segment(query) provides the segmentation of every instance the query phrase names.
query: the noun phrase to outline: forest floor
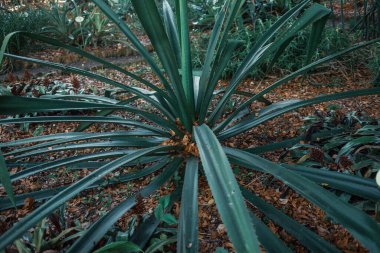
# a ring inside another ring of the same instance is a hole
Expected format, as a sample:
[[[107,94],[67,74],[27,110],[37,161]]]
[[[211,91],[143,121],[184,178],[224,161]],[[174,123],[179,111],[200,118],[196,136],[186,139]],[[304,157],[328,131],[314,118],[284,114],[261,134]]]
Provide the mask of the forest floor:
[[[292,190],[288,190],[286,196],[282,195],[286,189],[283,184],[262,173],[240,169],[237,177],[240,182],[268,202],[279,208],[284,212],[345,252],[367,252],[342,226],[335,224],[326,218],[325,213]],[[326,112],[331,104],[338,105],[343,113],[354,111],[369,115],[374,118],[380,118],[380,96],[376,95],[324,103],[290,112],[236,137],[225,141],[226,146],[248,148],[279,141],[297,136],[304,123],[303,119],[309,115],[313,115],[316,111]],[[271,92],[266,98],[273,102],[277,102],[287,99],[302,99],[311,98],[319,95],[358,89],[370,88],[372,77],[368,69],[353,69],[345,68],[337,63],[332,63],[326,67],[321,68],[313,75],[305,78],[301,77]],[[84,227],[118,204],[136,190],[149,183],[152,176],[129,183],[103,187],[85,191],[67,203],[65,210],[66,223],[70,227],[79,223]],[[199,240],[201,252],[214,252],[217,247],[224,247],[233,253],[233,248],[227,236],[223,225],[219,218],[215,203],[205,178],[201,176],[199,184]],[[63,168],[52,172],[43,172],[27,178],[13,184],[16,194],[20,194],[69,184],[88,174],[91,169],[71,170]],[[50,82],[58,80],[64,83],[71,83],[75,80],[79,81],[79,89],[84,94],[89,93],[104,94],[104,90],[112,88],[102,83],[78,76],[68,75],[51,75],[38,82],[34,79],[23,81],[16,81],[6,85],[17,86],[22,82],[33,83]],[[140,218],[144,214],[153,212],[160,196],[169,194],[173,189],[175,185],[169,184],[159,190],[150,198],[143,199],[143,208],[139,210],[133,209],[121,218],[116,225],[120,230],[126,230],[129,222],[134,215]],[[23,207],[16,209],[11,209],[0,211],[0,235],[16,222],[36,208],[39,204],[32,199],[27,199]],[[26,130],[14,125],[0,126],[0,142],[31,137],[39,126],[31,124]],[[266,222],[272,230],[292,248],[297,252],[307,251],[299,242],[270,220]],[[255,93],[263,89],[280,77],[273,75],[260,81],[248,79],[242,84],[240,90]],[[39,134],[49,134],[73,131],[76,127],[77,123],[56,123],[54,124],[43,124]],[[158,83],[153,75],[144,71],[148,68],[143,63],[136,63],[128,67],[128,70],[138,72],[143,77],[153,82]],[[99,69],[98,72],[128,84],[132,82],[129,78],[107,69]],[[96,124],[86,131],[111,131],[123,128],[110,124]],[[40,157],[34,157],[29,161],[52,160],[56,158],[74,155],[74,151],[64,153],[53,153],[48,156]],[[265,157],[273,161],[278,161],[282,151],[265,153]],[[171,213],[178,218],[180,203],[175,203]],[[252,111],[260,109],[263,105],[255,102],[251,107]],[[134,168],[122,168],[117,172],[122,173],[130,171]],[[260,218],[264,215],[253,209]],[[87,149],[83,153],[91,153],[92,149]],[[0,188],[0,196],[6,195]],[[228,82],[220,82],[221,87]],[[12,173],[22,169],[17,167]],[[240,102],[236,96],[236,104]],[[169,247],[165,251],[173,250]],[[61,247],[66,247],[70,242]]]

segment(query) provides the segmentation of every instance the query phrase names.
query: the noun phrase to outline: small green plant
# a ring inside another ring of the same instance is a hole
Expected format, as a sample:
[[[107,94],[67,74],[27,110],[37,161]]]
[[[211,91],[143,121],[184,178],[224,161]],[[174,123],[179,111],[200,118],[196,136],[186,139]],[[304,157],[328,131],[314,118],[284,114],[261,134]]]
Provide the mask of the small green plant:
[[[64,3],[62,6],[55,3],[52,6],[50,13],[52,23],[42,28],[43,32],[52,35],[56,38],[68,43],[84,48],[90,45],[96,47],[100,45],[104,46],[108,42],[113,41],[117,38],[111,38],[115,35],[112,32],[113,30],[109,21],[105,17],[92,3],[86,3],[78,4],[73,0]]]
[[[143,222],[128,241],[149,252],[160,248],[165,244],[177,242],[177,252],[198,252],[198,178],[204,176],[210,188],[221,218],[236,252],[261,252],[261,245],[267,252],[291,252],[288,246],[275,235],[247,206],[245,200],[292,235],[312,252],[340,252],[337,248],[275,207],[257,196],[238,182],[231,167],[237,166],[270,174],[280,180],[321,209],[337,223],[341,224],[364,246],[374,252],[380,252],[380,227],[374,219],[321,186],[327,182],[331,189],[338,189],[351,194],[357,194],[359,189],[367,189],[376,200],[380,200],[380,192],[374,180],[333,172],[326,174],[323,170],[303,171],[292,165],[277,164],[259,156],[267,146],[254,149],[230,148],[225,145],[228,140],[285,113],[302,107],[338,99],[379,94],[380,88],[356,90],[327,95],[321,95],[307,100],[292,100],[275,103],[265,100],[267,106],[259,111],[250,111],[250,105],[274,89],[326,62],[353,51],[372,44],[379,40],[362,43],[312,62],[312,57],[317,47],[326,19],[331,12],[323,6],[306,0],[296,5],[275,22],[252,46],[225,89],[218,90],[218,83],[225,68],[230,61],[239,43],[232,37],[230,32],[245,0],[225,1],[216,18],[200,72],[193,72],[188,21],[187,0],[175,0],[176,16],[167,1],[163,1],[162,13],[153,0],[131,0],[134,9],[157,54],[157,63],[124,21],[103,0],[92,0],[125,35],[143,57],[161,82],[160,86],[84,51],[40,35],[25,33],[18,34],[70,50],[82,56],[100,63],[138,81],[144,88],[133,86],[116,81],[102,75],[73,67],[6,53],[7,44],[15,34],[10,34],[4,39],[0,54],[0,63],[3,57],[26,60],[88,77],[115,86],[133,94],[131,98],[114,103],[103,97],[82,97],[77,101],[58,96],[47,99],[10,96],[0,96],[0,113],[5,116],[0,120],[0,124],[15,124],[55,122],[80,122],[75,132],[47,135],[12,141],[0,144],[1,148],[20,147],[0,155],[0,171],[1,181],[9,197],[0,201],[2,208],[20,205],[26,196],[45,202],[3,234],[0,240],[0,251],[4,249],[64,203],[86,189],[102,186],[108,182],[104,177],[115,172],[120,168],[146,164],[145,168],[124,174],[115,175],[116,182],[124,183],[156,173],[150,183],[125,199],[87,228],[67,252],[90,252],[118,219],[135,206],[141,206],[141,198],[149,197],[158,189],[171,181],[176,174],[182,178],[181,182],[173,185],[175,189],[170,196],[170,202],[181,201],[177,235],[164,238],[151,245],[147,245],[160,223],[156,216],[152,216],[152,222]],[[239,93],[237,89],[246,76],[269,57],[276,59],[281,56],[282,50],[299,32],[311,25],[312,29],[309,42],[306,65],[300,69],[287,75],[256,94]],[[11,183],[34,174],[80,163],[91,165],[95,160],[96,166],[90,174],[69,185],[54,189],[14,196]],[[75,149],[75,155],[44,162],[36,166],[30,165],[10,176],[9,170],[24,158]],[[82,132],[94,123],[112,123],[127,127],[123,131]],[[48,113],[74,110],[96,111],[95,115],[43,115]],[[226,108],[235,95],[247,97],[233,107]],[[120,115],[111,115],[116,111],[127,112],[140,116],[134,119]],[[139,98],[152,106],[142,110],[138,103],[134,103]],[[91,154],[81,154],[80,149],[99,148]],[[271,143],[270,150],[289,144]],[[31,117],[12,117],[28,113],[38,113]],[[370,198],[366,191],[359,196]],[[165,197],[160,207],[166,206]],[[156,213],[163,214],[159,206]],[[371,180],[370,186],[363,182]]]
[[[177,224],[177,220],[176,219],[173,215],[169,213],[165,213],[165,209],[169,206],[170,202],[170,196],[168,195],[161,198],[160,197],[159,203],[156,208],[154,212],[155,215],[157,219],[161,221],[167,223],[165,224],[172,225]]]
[[[80,226],[62,229],[59,221],[57,216],[52,216],[50,220],[56,219],[55,226],[59,226],[53,230],[49,225],[49,219],[45,218],[41,221],[31,233],[28,233],[21,239],[16,240],[14,243],[19,253],[43,252],[49,250],[53,250],[60,247],[64,243],[74,237],[75,238],[76,234],[81,231]],[[46,241],[47,233],[50,233],[50,239]]]
[[[346,114],[341,113],[339,109],[331,108],[327,113],[320,112],[315,116],[307,118],[305,129],[307,138],[304,143],[295,145],[290,149],[292,152],[292,158],[298,160],[297,164],[303,166],[307,166],[319,168],[328,167],[351,174],[366,178],[374,178],[380,166],[380,161],[375,157],[379,157],[380,143],[380,126],[379,121],[354,112]],[[333,137],[332,135],[314,139],[310,136],[324,132],[334,133]]]

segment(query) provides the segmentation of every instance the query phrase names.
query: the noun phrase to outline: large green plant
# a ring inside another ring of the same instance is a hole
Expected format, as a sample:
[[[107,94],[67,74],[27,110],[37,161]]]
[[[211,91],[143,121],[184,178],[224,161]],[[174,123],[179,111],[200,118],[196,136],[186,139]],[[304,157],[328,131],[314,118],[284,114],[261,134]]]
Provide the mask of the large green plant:
[[[9,115],[77,110],[97,110],[96,116],[47,116],[38,113],[30,117],[0,118],[0,124],[14,124],[56,122],[81,122],[80,127],[74,132],[41,136],[4,143],[0,147],[16,147],[26,144],[34,144],[0,155],[1,181],[10,198],[0,200],[3,208],[21,204],[24,198],[31,197],[44,203],[1,236],[0,251],[9,245],[64,203],[84,190],[102,185],[106,182],[103,177],[122,167],[137,164],[154,164],[142,170],[119,176],[119,182],[125,182],[163,170],[150,184],[116,206],[86,230],[70,249],[69,252],[89,252],[115,222],[126,212],[135,206],[141,197],[146,198],[171,178],[176,171],[183,176],[183,184],[177,189],[181,191],[181,208],[177,238],[177,252],[198,252],[197,220],[198,210],[198,178],[202,169],[209,184],[222,220],[237,252],[260,252],[260,243],[268,252],[290,252],[289,248],[259,219],[248,209],[244,200],[249,202],[300,241],[305,247],[315,252],[338,252],[335,247],[307,228],[292,219],[239,184],[231,169],[231,164],[271,174],[285,183],[323,210],[330,217],[348,229],[365,247],[374,252],[380,252],[380,227],[371,217],[338,198],[318,184],[325,183],[331,188],[335,188],[376,201],[380,200],[380,194],[375,181],[329,171],[305,170],[290,166],[286,167],[267,160],[255,154],[264,151],[259,149],[247,150],[227,148],[223,145],[224,141],[247,131],[271,119],[298,108],[332,100],[380,93],[380,88],[350,91],[329,95],[323,95],[307,100],[295,100],[272,104],[262,96],[295,77],[311,70],[317,66],[374,42],[363,43],[314,62],[279,80],[257,94],[238,93],[237,88],[252,69],[269,56],[279,57],[281,51],[300,29],[312,24],[312,39],[308,46],[310,53],[314,50],[329,11],[320,5],[303,1],[287,12],[258,40],[232,78],[225,90],[216,90],[219,78],[239,43],[229,37],[229,31],[244,1],[240,0],[226,1],[218,15],[210,39],[202,71],[194,77],[191,62],[189,33],[186,0],[175,0],[176,16],[167,2],[163,1],[163,18],[153,0],[132,0],[134,9],[151,41],[160,62],[156,63],[127,25],[101,0],[92,1],[116,24],[145,59],[162,84],[158,86],[134,74],[78,49],[39,35],[28,33],[22,35],[61,47],[103,64],[128,76],[146,86],[146,90],[121,83],[98,74],[73,67],[5,53],[7,43],[16,33],[8,35],[4,40],[0,56],[30,61],[88,77],[120,88],[133,94],[132,98],[122,102],[95,96],[51,96],[37,99],[9,96],[0,96],[0,114]],[[89,175],[70,185],[54,189],[13,196],[11,183],[37,173],[75,164],[99,160],[95,169]],[[18,165],[21,158],[58,151],[87,149],[85,148],[114,148],[107,151],[72,156],[32,166],[9,176],[9,168]],[[144,228],[131,237],[131,241],[143,248],[159,222],[153,221],[141,224]],[[119,124],[128,127],[126,131],[106,132],[80,132],[90,125],[98,122]],[[234,93],[248,96],[245,102],[227,112],[226,106]],[[256,100],[264,101],[268,106],[260,112],[248,112],[247,107]],[[124,111],[138,115],[137,120],[111,115],[115,111]],[[135,99],[142,99],[155,110],[147,110],[134,105]],[[285,32],[280,29],[289,21],[295,19],[299,20]],[[279,144],[271,144],[270,149],[278,148]]]

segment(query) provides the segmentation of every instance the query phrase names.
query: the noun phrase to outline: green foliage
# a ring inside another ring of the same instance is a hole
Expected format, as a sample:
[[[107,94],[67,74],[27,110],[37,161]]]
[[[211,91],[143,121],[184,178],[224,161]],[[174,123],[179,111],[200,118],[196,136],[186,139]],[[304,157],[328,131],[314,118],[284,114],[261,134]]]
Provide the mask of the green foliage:
[[[47,10],[41,9],[28,9],[21,11],[11,12],[0,8],[0,41],[3,41],[5,36],[10,33],[15,31],[40,32],[43,27],[49,24],[51,20],[47,14]],[[16,52],[25,49],[30,49],[32,45],[35,46],[31,41],[24,37],[20,36],[16,36],[9,45],[8,49],[12,52]]]
[[[177,223],[177,222],[176,218],[171,214],[169,213],[165,213],[165,208],[166,210],[170,203],[170,197],[171,196],[167,195],[161,198],[160,197],[159,203],[156,208],[154,212],[155,215],[157,219],[161,221],[167,223],[165,224],[172,225]]]
[[[131,228],[123,243],[113,238],[117,246],[130,246],[126,241],[134,244],[146,252],[164,250],[166,245],[177,242],[178,252],[197,252],[198,206],[197,202],[198,178],[204,175],[210,187],[223,223],[237,252],[260,252],[260,243],[267,251],[290,252],[289,248],[259,219],[247,207],[245,199],[261,210],[265,217],[272,220],[295,236],[307,249],[318,252],[337,252],[335,247],[240,185],[231,169],[237,166],[270,174],[290,187],[320,208],[335,221],[341,224],[367,248],[374,252],[380,251],[380,242],[376,239],[380,231],[380,226],[368,215],[321,186],[327,184],[331,187],[375,202],[380,200],[380,192],[374,179],[367,179],[332,171],[312,170],[284,164],[277,164],[256,155],[265,151],[268,147],[244,150],[227,148],[224,141],[247,131],[269,120],[299,108],[333,100],[379,94],[380,88],[357,90],[321,96],[305,100],[292,100],[273,103],[261,97],[290,80],[336,58],[374,43],[379,40],[362,43],[312,62],[280,79],[257,94],[243,93],[236,91],[242,81],[269,58],[275,62],[282,54],[282,49],[287,47],[299,32],[312,27],[309,39],[319,39],[324,20],[330,13],[324,6],[305,0],[294,6],[263,32],[251,45],[240,65],[232,76],[226,89],[217,90],[217,84],[241,42],[234,38],[235,20],[240,16],[245,0],[226,1],[218,13],[210,37],[201,70],[195,72],[191,59],[191,40],[188,24],[188,9],[186,0],[174,0],[175,13],[164,0],[162,11],[152,0],[131,0],[133,8],[154,48],[157,58],[152,57],[126,23],[102,0],[92,0],[97,6],[121,31],[144,58],[161,84],[156,85],[149,81],[77,48],[47,37],[28,33],[12,33],[5,37],[0,52],[0,63],[4,57],[29,61],[87,77],[124,90],[132,95],[127,99],[109,98],[94,96],[51,96],[43,98],[33,98],[14,96],[0,96],[0,115],[9,116],[0,118],[0,124],[26,124],[30,123],[79,122],[78,131],[32,137],[0,144],[0,148],[10,148],[4,155],[7,170],[23,164],[24,169],[7,177],[9,181],[14,182],[40,172],[46,172],[69,166],[82,166],[92,169],[88,175],[69,185],[15,196],[15,205],[19,206],[27,196],[44,203],[2,235],[0,239],[0,251],[18,239],[45,217],[84,190],[116,183],[126,183],[155,173],[155,177],[145,186],[124,199],[85,230],[67,252],[90,252],[119,218],[134,207],[141,207],[141,199],[151,196],[154,192],[165,185],[175,188],[169,197],[162,197],[154,215],[143,221],[135,230]],[[135,82],[121,83],[100,74],[73,67],[6,53],[8,43],[17,34],[69,50],[132,78]],[[161,221],[174,225],[174,216],[166,216],[173,204],[181,198],[178,232],[171,237],[163,233],[149,243]],[[95,123],[113,123],[123,127],[123,131],[82,132]],[[49,153],[71,151],[68,156],[33,164],[23,159],[49,157]],[[264,101],[267,107],[260,111],[249,111],[250,104],[256,100]],[[269,150],[295,144],[291,141],[269,144]],[[145,167],[125,174],[119,173],[119,168],[137,166]],[[245,96],[246,100],[229,107],[234,96]],[[11,208],[10,199],[0,199],[1,208]],[[316,45],[314,41],[308,45],[308,56],[315,53]],[[84,154],[80,151],[90,148],[95,149],[92,153]],[[63,114],[80,110],[82,115]],[[114,180],[102,179],[111,174]],[[184,180],[172,183],[172,178]],[[138,99],[145,103],[134,103]]]
[[[265,76],[270,71],[275,72],[286,73],[294,71],[306,65],[307,48],[304,46],[308,44],[311,29],[305,29],[298,32],[297,36],[292,40],[277,61],[273,64],[271,58],[264,60],[263,64],[252,70],[249,76],[253,78],[257,78]],[[231,60],[226,67],[223,73],[223,78],[231,77],[236,71],[249,51],[258,39],[268,30],[278,17],[275,16],[268,19],[256,19],[253,27],[251,26],[244,26],[240,29],[234,31],[232,36],[236,39],[241,41],[241,44]],[[319,46],[313,58],[321,58],[353,45],[357,39],[356,33],[351,35],[331,27],[326,27],[323,32]],[[208,35],[201,30],[194,29],[194,35],[195,39],[192,46],[192,58],[195,69],[201,69],[204,61],[204,56],[207,49],[207,45]],[[350,68],[355,68],[355,66],[366,61],[362,54],[357,56],[363,61],[353,61],[351,56],[340,59],[344,65]],[[373,64],[376,73],[378,65],[374,64]],[[370,54],[365,53],[366,56]]]
[[[319,168],[330,167],[335,167],[345,173],[367,178],[374,178],[380,167],[380,162],[377,158],[380,154],[380,137],[380,126],[379,121],[354,112],[349,113],[345,115],[341,113],[339,109],[332,108],[326,113],[320,112],[316,115],[307,118],[305,127],[306,131],[306,144],[297,144],[290,149],[292,153],[292,158],[297,161],[299,165]],[[341,132],[337,135],[326,138],[310,139],[310,135],[324,131]]]
[[[49,220],[50,219],[44,218],[36,227],[32,232],[28,233],[21,239],[15,240],[15,245],[18,251],[23,253],[34,252],[42,252],[48,250],[52,250],[56,248],[62,247],[63,244],[70,239],[69,235],[76,238],[76,234],[80,234],[81,229],[80,226],[77,226],[69,228],[64,228],[60,226],[62,225],[59,221],[53,222],[55,228],[50,227]],[[51,216],[50,221],[52,221],[59,218],[55,214]],[[46,236],[50,232],[50,239],[46,240]],[[64,238],[67,237],[67,239]]]
[[[81,47],[85,47],[90,45],[95,47],[100,46],[104,46],[116,40],[111,24],[105,17],[93,4],[89,3],[76,4],[75,0],[64,3],[62,6],[56,3],[52,4],[51,10],[48,13],[50,17],[51,21],[49,25],[46,25],[42,28],[43,32],[48,34],[64,42]]]

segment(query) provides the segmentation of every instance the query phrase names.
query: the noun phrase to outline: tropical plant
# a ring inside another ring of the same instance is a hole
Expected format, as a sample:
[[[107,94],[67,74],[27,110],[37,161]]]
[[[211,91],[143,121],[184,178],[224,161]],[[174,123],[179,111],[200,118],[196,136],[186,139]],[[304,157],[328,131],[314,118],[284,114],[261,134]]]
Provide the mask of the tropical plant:
[[[54,37],[66,43],[70,42],[75,40],[74,35],[74,31],[76,30],[75,23],[75,19],[68,16],[72,10],[66,2],[62,7],[55,3],[53,3],[49,14],[51,21],[50,23],[42,28],[43,32],[49,34],[54,35]]]
[[[90,45],[97,47],[99,44],[103,44],[107,40],[112,40],[112,36],[113,36],[109,21],[102,15],[96,7],[89,3],[76,4],[76,1],[67,1],[62,6],[54,3],[49,14],[51,17],[52,22],[48,25],[44,26],[42,29],[44,33],[51,35],[55,38],[71,44],[83,47]]]
[[[224,90],[217,90],[218,80],[239,43],[229,37],[230,28],[245,0],[227,1],[217,16],[202,69],[193,76],[186,0],[175,0],[176,16],[167,1],[163,1],[163,19],[154,0],[132,0],[133,7],[151,41],[161,65],[158,65],[125,23],[121,20],[103,0],[92,0],[106,16],[116,24],[145,59],[161,82],[160,87],[132,73],[81,50],[43,36],[29,33],[13,33],[5,38],[0,52],[0,56],[29,61],[89,77],[120,88],[135,95],[129,99],[117,102],[100,97],[72,96],[55,96],[36,98],[5,96],[0,97],[0,113],[4,115],[20,115],[36,113],[28,117],[2,118],[0,124],[14,124],[56,122],[81,122],[76,132],[47,135],[13,141],[1,144],[2,148],[20,147],[0,155],[0,169],[1,181],[10,199],[1,199],[1,208],[20,205],[25,197],[30,197],[45,202],[3,234],[0,240],[0,250],[4,249],[49,214],[82,191],[112,182],[102,178],[122,167],[138,164],[148,164],[147,168],[126,174],[116,175],[117,182],[122,183],[161,171],[148,185],[121,202],[88,228],[72,246],[68,252],[89,252],[117,220],[130,209],[139,204],[139,199],[147,197],[178,173],[183,179],[171,196],[171,202],[181,198],[177,238],[167,238],[166,243],[177,241],[178,252],[198,252],[198,177],[205,175],[227,233],[237,252],[260,252],[260,243],[268,252],[290,252],[289,248],[258,218],[246,207],[245,199],[300,241],[306,248],[316,252],[338,252],[337,248],[239,184],[231,168],[231,164],[273,175],[317,206],[336,222],[341,224],[368,249],[374,252],[380,252],[380,227],[370,216],[338,198],[335,194],[323,188],[321,184],[376,201],[380,200],[380,192],[375,181],[335,172],[315,170],[311,172],[293,167],[274,163],[255,154],[263,151],[259,149],[253,151],[225,147],[225,141],[285,113],[298,108],[332,100],[380,93],[380,88],[357,90],[328,95],[323,95],[307,100],[292,100],[273,104],[262,96],[274,89],[324,63],[377,41],[363,43],[313,62],[277,81],[256,95],[238,91],[239,85],[251,70],[269,56],[277,57],[298,31],[312,24],[311,40],[308,46],[310,52],[315,51],[324,22],[330,11],[318,4],[310,4],[308,0],[302,1],[280,18],[255,44]],[[146,89],[123,84],[101,75],[73,67],[6,53],[7,44],[15,34],[22,35],[72,51],[122,73],[144,85]],[[95,168],[89,175],[68,186],[13,196],[12,183],[30,175],[74,164],[78,165],[96,160]],[[9,176],[9,169],[20,164],[22,158],[59,151],[87,149],[85,148],[112,148],[110,150],[71,156],[29,167]],[[143,249],[159,222],[141,223],[142,229],[130,241]],[[107,132],[81,132],[93,123],[113,123],[128,127],[125,131]],[[49,116],[39,113],[68,111],[72,110],[97,110],[96,115],[86,116],[61,115]],[[250,112],[247,107],[256,100],[264,101],[268,106],[259,112]],[[234,94],[247,97],[243,102],[226,110]],[[132,119],[109,115],[116,111],[124,111],[140,116]],[[143,100],[152,106],[144,109],[132,102],[138,99]],[[280,29],[293,18],[298,20],[285,32]],[[29,143],[34,145],[18,147]]]

